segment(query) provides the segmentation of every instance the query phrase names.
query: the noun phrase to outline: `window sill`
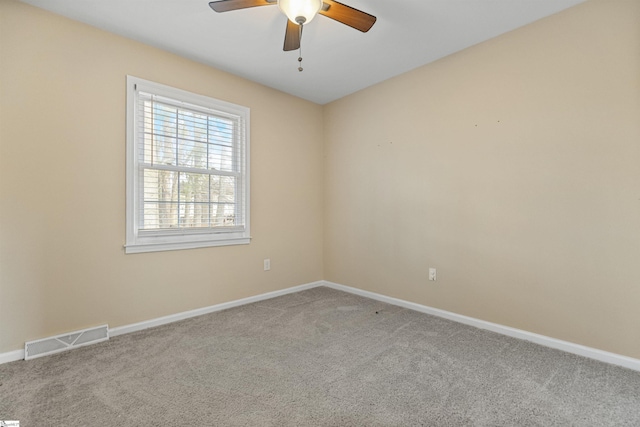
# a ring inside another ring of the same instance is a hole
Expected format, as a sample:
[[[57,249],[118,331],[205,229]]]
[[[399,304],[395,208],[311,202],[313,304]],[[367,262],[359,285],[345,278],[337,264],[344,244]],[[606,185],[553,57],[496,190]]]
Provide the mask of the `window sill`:
[[[124,246],[125,254],[167,251],[192,249],[208,247],[223,246],[249,244],[251,239],[250,237],[240,237],[238,238],[233,238],[213,240],[194,241],[186,242],[166,242],[148,243],[128,244]]]

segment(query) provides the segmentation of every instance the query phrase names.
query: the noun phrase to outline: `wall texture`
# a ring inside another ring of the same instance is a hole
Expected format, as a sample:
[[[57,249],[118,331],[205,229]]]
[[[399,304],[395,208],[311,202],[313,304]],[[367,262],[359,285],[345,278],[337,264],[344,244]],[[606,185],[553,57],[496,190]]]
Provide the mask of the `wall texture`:
[[[591,1],[324,106],[325,166],[324,279],[640,359],[640,3],[636,0]],[[438,281],[427,282],[427,267],[438,268]]]
[[[322,107],[211,68],[14,1],[0,1],[0,353],[23,348],[25,341],[106,323],[114,327],[315,281],[322,278]],[[251,111],[251,185],[252,241],[250,245],[131,255],[124,255],[125,222],[125,79],[128,74],[250,107]],[[272,258],[272,271],[263,272],[262,258]],[[297,132],[281,132],[293,122]]]

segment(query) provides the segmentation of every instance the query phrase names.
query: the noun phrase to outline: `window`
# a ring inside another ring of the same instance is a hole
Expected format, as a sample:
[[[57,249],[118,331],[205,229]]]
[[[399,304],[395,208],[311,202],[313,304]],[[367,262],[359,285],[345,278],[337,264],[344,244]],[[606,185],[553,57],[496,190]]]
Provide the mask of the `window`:
[[[127,160],[126,253],[146,252],[249,243],[249,108],[243,107],[129,76],[127,80]]]

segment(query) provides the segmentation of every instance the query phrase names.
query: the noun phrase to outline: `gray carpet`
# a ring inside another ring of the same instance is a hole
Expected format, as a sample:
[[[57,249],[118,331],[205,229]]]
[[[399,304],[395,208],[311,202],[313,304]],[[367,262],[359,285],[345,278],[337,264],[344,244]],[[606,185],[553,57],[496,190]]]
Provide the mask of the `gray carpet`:
[[[114,338],[106,342],[39,359],[0,365],[0,419],[21,420],[20,427],[43,426],[452,426],[587,426],[616,425],[640,426],[640,373],[635,372],[328,288],[322,287]]]

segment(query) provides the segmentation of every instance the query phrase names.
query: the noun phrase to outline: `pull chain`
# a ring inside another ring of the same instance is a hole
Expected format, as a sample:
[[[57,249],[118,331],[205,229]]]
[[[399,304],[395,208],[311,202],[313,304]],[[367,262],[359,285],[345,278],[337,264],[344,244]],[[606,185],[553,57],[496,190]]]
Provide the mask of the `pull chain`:
[[[302,57],[302,49],[301,42],[302,38],[303,24],[300,24],[299,27],[299,38],[300,42],[299,51],[299,56],[298,60],[299,64],[298,71],[301,72],[303,71],[302,62],[303,58]]]

